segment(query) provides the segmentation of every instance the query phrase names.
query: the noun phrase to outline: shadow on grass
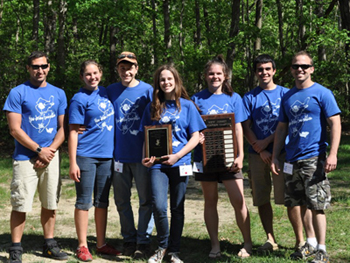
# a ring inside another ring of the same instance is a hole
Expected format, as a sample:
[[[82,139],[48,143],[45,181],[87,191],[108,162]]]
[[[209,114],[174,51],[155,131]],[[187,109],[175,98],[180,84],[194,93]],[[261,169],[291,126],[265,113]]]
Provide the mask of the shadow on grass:
[[[23,249],[23,253],[30,254],[38,258],[37,260],[43,259],[44,261],[45,258],[42,253],[43,244],[44,240],[42,235],[24,234],[21,242]],[[75,252],[77,245],[77,239],[68,237],[55,237],[55,239],[58,243],[62,250],[67,253],[69,257],[75,258]],[[0,234],[0,252],[6,252],[11,245],[11,237],[10,233]],[[95,254],[96,237],[92,236],[88,236],[88,245],[92,254]],[[125,258],[120,258],[113,256],[100,256],[104,259],[108,259],[108,261],[112,261],[116,262],[125,261]],[[108,243],[118,248],[122,241],[119,239],[109,239]],[[7,256],[0,256],[0,262],[8,262]]]

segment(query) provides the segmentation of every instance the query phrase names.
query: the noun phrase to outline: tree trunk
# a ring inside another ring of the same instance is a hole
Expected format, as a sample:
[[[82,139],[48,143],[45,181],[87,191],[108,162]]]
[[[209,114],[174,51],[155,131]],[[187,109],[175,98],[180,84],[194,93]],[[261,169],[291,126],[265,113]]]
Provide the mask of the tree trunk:
[[[211,29],[210,31],[209,16],[208,11],[205,3],[204,2],[203,10],[205,25],[207,36],[208,50],[210,54],[211,52],[211,40],[210,33]]]
[[[3,10],[3,8],[4,0],[1,0],[0,3],[0,26],[2,24]]]
[[[229,34],[230,43],[229,41],[228,48],[226,58],[226,62],[230,70],[231,73],[232,71],[233,63],[236,51],[236,45],[233,41],[232,39],[236,36],[238,35],[239,31],[240,8],[240,0],[232,0],[232,5],[231,22]]]
[[[116,82],[117,79],[115,71],[116,65],[116,48],[117,40],[116,36],[117,32],[117,28],[113,26],[111,26],[110,29],[110,60],[109,65],[110,77],[109,82],[112,83]]]
[[[283,14],[282,9],[281,0],[276,0],[277,10],[278,8],[278,13],[279,31],[279,36],[280,48],[282,56],[283,57],[285,56],[286,50],[284,44],[283,26]]]
[[[296,13],[297,21],[299,21],[298,30],[298,39],[297,37],[298,48],[299,50],[303,50],[306,49],[305,40],[305,26],[303,12],[303,0],[296,0]]]
[[[350,38],[350,1],[348,0],[339,0],[339,6],[341,17],[341,23],[342,29],[346,29],[348,33],[347,33]],[[350,74],[350,43],[348,42],[346,43],[345,44],[345,53],[347,64],[347,73]],[[347,81],[345,85],[345,93],[348,99],[350,94],[349,89],[349,81]],[[346,101],[349,103],[349,100]]]
[[[179,42],[180,51],[181,61],[184,61],[184,55],[183,46],[184,42],[183,31],[183,20],[185,5],[185,0],[182,0],[181,3],[180,21],[180,23]]]
[[[261,44],[260,31],[262,27],[262,14],[263,4],[263,0],[257,0],[256,5],[256,11],[255,24],[256,26],[259,30],[259,34],[257,38],[256,38],[254,50],[255,55],[257,55],[261,48]]]
[[[45,39],[45,52],[49,55],[54,51],[55,37],[56,26],[57,14],[52,4],[52,0],[49,0],[46,7],[47,9],[45,13],[44,23],[45,27],[44,31]]]
[[[60,87],[64,88],[66,84],[65,69],[66,69],[65,60],[65,41],[64,41],[66,17],[67,11],[67,2],[64,0],[60,0],[59,3],[59,16],[58,14],[59,28],[57,44],[57,67],[58,83]]]
[[[163,0],[163,6],[164,24],[164,36],[165,48],[166,48],[165,52],[165,56],[167,59],[167,60],[169,63],[173,61],[172,56],[171,58],[170,51],[168,54],[169,49],[170,49],[172,44],[171,44],[170,25],[170,21],[169,4],[169,0]]]
[[[157,49],[157,26],[156,22],[157,18],[157,13],[155,0],[153,0],[151,1],[152,9],[152,20],[153,38],[153,56],[152,63],[153,65],[157,65],[158,64]]]
[[[323,10],[324,1],[322,0],[316,0],[316,7],[315,12],[318,18],[322,18],[324,15],[324,8]],[[326,61],[326,51],[324,45],[323,46],[322,44],[318,46],[318,60],[321,61]],[[316,31],[316,33],[319,37],[319,35],[324,34],[324,30],[323,30],[322,26],[317,26]]]
[[[195,43],[198,49],[199,47],[200,49],[201,41],[201,37],[200,20],[200,12],[199,1],[197,0],[195,2],[195,11],[196,27],[195,39]]]
[[[33,45],[33,49],[36,50],[38,49],[38,35],[39,29],[40,11],[40,0],[33,0],[33,28],[32,35]]]

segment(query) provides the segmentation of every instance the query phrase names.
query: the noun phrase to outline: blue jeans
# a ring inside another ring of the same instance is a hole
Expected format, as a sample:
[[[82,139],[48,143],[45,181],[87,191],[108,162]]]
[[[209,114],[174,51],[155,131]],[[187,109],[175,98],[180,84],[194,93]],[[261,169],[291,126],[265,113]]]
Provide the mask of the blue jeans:
[[[80,182],[75,182],[76,191],[77,197],[75,207],[81,210],[88,210],[93,206],[100,208],[107,208],[109,203],[109,193],[111,185],[112,179],[112,172],[113,158],[94,158],[78,156],[75,158],[80,170]],[[94,201],[92,205],[92,193],[94,193]]]
[[[186,189],[188,181],[188,176],[182,177],[180,175],[178,166],[177,168],[155,169],[150,170],[151,177],[153,209],[155,222],[157,230],[157,237],[160,248],[168,248],[168,252],[179,252],[180,248],[180,243],[184,222],[184,205]],[[170,233],[169,237],[169,226],[167,214],[167,208],[168,204],[167,200],[168,194],[168,187],[170,191],[170,210],[171,214]]]
[[[151,187],[150,182],[150,178],[148,174],[147,168],[140,163],[123,163],[123,173],[115,172],[113,179],[114,197],[120,219],[121,229],[121,233],[125,242],[134,242],[138,244],[149,244],[151,235],[153,230],[154,223],[152,215]],[[133,178],[134,178],[139,198],[139,208],[138,213],[139,217],[138,224],[138,228],[136,231],[134,220],[133,212],[130,200],[131,194],[131,190]]]

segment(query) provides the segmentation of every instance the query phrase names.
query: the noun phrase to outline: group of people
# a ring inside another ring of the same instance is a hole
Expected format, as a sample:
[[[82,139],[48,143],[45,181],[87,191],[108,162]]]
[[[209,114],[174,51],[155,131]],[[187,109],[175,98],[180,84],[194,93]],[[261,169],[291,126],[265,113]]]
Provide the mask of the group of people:
[[[80,74],[83,85],[70,101],[69,112],[66,97],[63,90],[49,84],[46,79],[50,69],[50,63],[45,53],[35,51],[28,57],[27,68],[30,77],[28,81],[12,89],[4,105],[11,135],[15,138],[15,151],[13,157],[13,177],[11,185],[11,199],[12,209],[10,222],[12,242],[9,252],[10,262],[22,262],[22,252],[21,240],[24,230],[26,213],[31,211],[34,194],[38,190],[42,208],[41,219],[44,235],[43,255],[54,259],[63,260],[68,258],[54,239],[54,229],[61,182],[59,172],[58,149],[65,139],[65,115],[69,118],[68,150],[70,163],[69,174],[74,181],[77,195],[74,214],[78,243],[76,257],[83,262],[93,260],[87,241],[89,208],[95,206],[96,253],[112,255],[126,255],[136,259],[147,258],[149,263],[160,263],[167,254],[172,263],[183,263],[179,256],[184,219],[184,206],[188,175],[194,170],[195,180],[200,182],[204,198],[204,219],[211,243],[209,259],[217,259],[221,257],[218,227],[219,217],[217,209],[218,197],[218,183],[222,183],[225,187],[244,241],[243,246],[237,254],[241,259],[252,256],[252,246],[249,211],[245,202],[242,171],[244,154],[243,135],[249,143],[249,174],[254,206],[258,207],[259,215],[268,240],[256,250],[261,251],[277,251],[278,246],[273,229],[273,212],[270,198],[273,183],[275,204],[285,204],[295,235],[295,252],[290,256],[294,259],[304,259],[314,255],[313,263],[330,261],[325,247],[326,219],[324,211],[330,204],[330,187],[326,174],[336,168],[341,129],[339,108],[331,91],[310,79],[314,69],[311,56],[303,51],[296,54],[292,61],[291,72],[295,80],[295,87],[290,90],[274,84],[273,77],[276,72],[275,61],[269,55],[259,55],[254,62],[254,71],[260,85],[241,98],[230,86],[230,70],[221,55],[214,57],[205,65],[204,76],[208,87],[190,98],[175,67],[166,63],[155,71],[153,87],[137,78],[138,64],[136,55],[131,52],[123,52],[118,55],[116,68],[121,81],[105,88],[99,85],[103,73],[102,68],[95,60],[88,60],[81,63]],[[204,172],[201,144],[206,141],[202,131],[207,129],[201,115],[218,114],[234,112],[237,154],[232,165],[224,172]],[[146,126],[170,124],[172,128],[172,153],[158,158],[145,155],[144,131]],[[123,237],[123,252],[106,243],[107,210],[109,203],[109,193],[112,185]],[[139,199],[138,222],[136,227],[130,197],[134,179]],[[150,243],[154,225],[157,233],[158,248],[152,254]],[[330,127],[331,139],[330,154],[326,156],[327,123]],[[168,219],[168,191],[170,195],[170,229]],[[193,150],[196,169],[192,169],[191,151]],[[305,243],[303,229],[307,238]]]

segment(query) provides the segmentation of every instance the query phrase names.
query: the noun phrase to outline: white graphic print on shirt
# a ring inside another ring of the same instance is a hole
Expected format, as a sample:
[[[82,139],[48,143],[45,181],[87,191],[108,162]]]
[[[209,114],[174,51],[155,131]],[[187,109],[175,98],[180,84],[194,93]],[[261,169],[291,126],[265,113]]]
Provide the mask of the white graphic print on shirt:
[[[138,114],[136,110],[139,106],[138,104],[139,98],[137,98],[135,102],[136,103],[134,103],[128,99],[126,99],[121,103],[120,110],[122,112],[122,116],[117,121],[117,125],[118,129],[122,131],[122,134],[126,134],[128,132],[133,135],[137,135],[139,131],[138,129],[132,129],[133,125],[134,127],[134,122],[140,120],[140,116]]]
[[[94,120],[97,126],[103,131],[105,127],[106,127],[108,131],[111,131],[113,127],[113,125],[109,125],[106,123],[109,123],[111,117],[114,113],[114,110],[112,105],[108,99],[104,98],[99,98],[98,101],[98,109],[104,114],[99,117],[101,118],[95,118]]]
[[[263,133],[265,135],[274,133],[275,122],[276,123],[278,119],[279,111],[281,99],[279,97],[274,104],[271,101],[271,106],[268,100],[263,104],[261,108],[261,112],[263,116],[260,120],[256,120],[257,125]]]
[[[54,96],[50,96],[49,100],[46,100],[40,97],[37,101],[36,104],[35,109],[38,111],[39,115],[35,115],[34,117],[30,116],[29,117],[29,121],[31,125],[41,133],[42,133],[45,129],[47,133],[52,133],[53,129],[54,128],[47,128],[49,124],[51,119],[56,117],[56,114],[50,109],[55,105],[54,100]]]
[[[304,111],[310,106],[308,104],[310,100],[310,97],[307,97],[303,103],[298,100],[296,101],[291,105],[290,112],[293,117],[289,122],[289,126],[292,131],[293,138],[294,137],[296,137],[299,133],[299,136],[306,138],[307,137],[309,133],[308,131],[300,132],[304,124],[304,122],[312,120],[311,116],[310,118]]]

